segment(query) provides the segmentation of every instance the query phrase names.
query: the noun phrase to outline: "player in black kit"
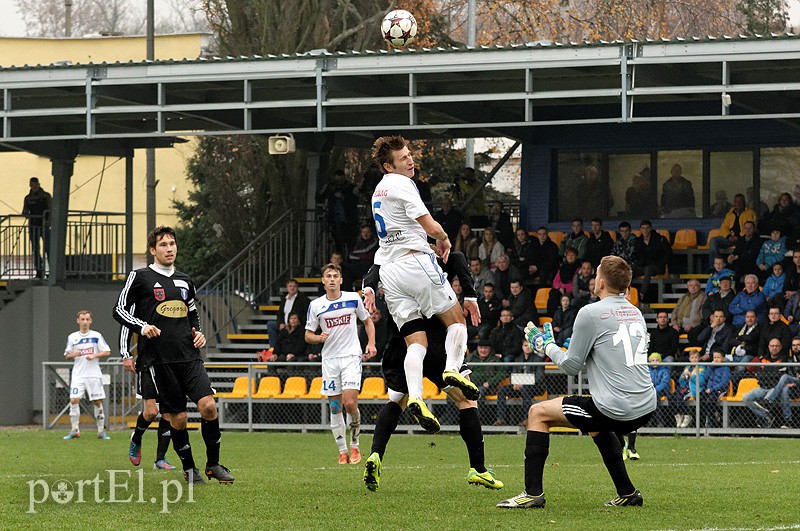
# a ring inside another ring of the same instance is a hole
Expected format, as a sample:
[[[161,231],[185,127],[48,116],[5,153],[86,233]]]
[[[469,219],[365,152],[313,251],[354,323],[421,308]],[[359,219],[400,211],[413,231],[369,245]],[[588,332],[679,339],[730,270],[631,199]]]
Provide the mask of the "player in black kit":
[[[201,416],[201,432],[206,446],[207,458],[205,473],[209,479],[215,478],[221,483],[232,483],[234,479],[227,468],[219,464],[220,430],[213,390],[199,351],[207,342],[200,330],[199,317],[195,305],[195,288],[189,276],[174,269],[174,262],[178,253],[174,229],[160,225],[148,235],[148,248],[155,261],[150,266],[130,272],[113,313],[115,319],[130,332],[139,334],[138,357],[141,376],[149,378],[156,391],[162,415],[170,422],[173,445],[183,465],[184,476],[188,482],[202,485],[204,481],[194,463],[186,425],[187,396],[196,403]],[[130,454],[138,450],[132,437]],[[129,352],[123,350],[123,356],[130,356]],[[143,429],[139,433],[139,447]],[[138,423],[146,421],[140,416]]]

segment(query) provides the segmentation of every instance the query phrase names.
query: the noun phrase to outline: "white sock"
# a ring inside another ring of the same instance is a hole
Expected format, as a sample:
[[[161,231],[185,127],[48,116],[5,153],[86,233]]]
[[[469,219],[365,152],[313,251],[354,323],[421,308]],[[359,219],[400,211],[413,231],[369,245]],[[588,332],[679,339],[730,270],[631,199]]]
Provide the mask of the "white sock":
[[[350,429],[350,444],[351,448],[355,447],[359,447],[359,438],[360,434],[361,418],[360,411],[357,407],[353,415],[348,413],[347,417],[347,421]]]
[[[70,414],[69,414],[71,422],[72,431],[79,431],[80,412],[80,408],[79,404],[72,404],[71,402],[70,407]]]
[[[458,372],[463,364],[464,360],[467,343],[467,329],[465,325],[458,323],[454,323],[447,327],[447,331],[445,343],[446,357],[445,370],[452,370]]]
[[[102,404],[98,406],[96,404],[94,407],[94,413],[96,420],[98,433],[103,432],[105,428],[104,427],[104,423],[105,419],[103,406]]]
[[[347,452],[346,435],[346,428],[344,416],[341,411],[340,413],[331,414],[331,421],[330,425],[336,443],[339,449],[339,453]]]
[[[416,398],[422,398],[423,385],[422,381],[423,377],[423,363],[426,353],[426,348],[419,344],[414,343],[408,346],[407,353],[404,363],[404,368],[409,395]]]

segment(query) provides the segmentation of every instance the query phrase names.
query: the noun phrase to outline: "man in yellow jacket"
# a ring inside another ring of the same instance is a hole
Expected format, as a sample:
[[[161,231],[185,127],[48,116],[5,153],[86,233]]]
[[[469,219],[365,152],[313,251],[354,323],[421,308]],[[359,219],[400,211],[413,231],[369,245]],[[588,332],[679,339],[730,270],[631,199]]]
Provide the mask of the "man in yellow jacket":
[[[713,238],[709,242],[710,256],[709,260],[712,264],[715,257],[719,255],[722,250],[726,250],[735,246],[736,242],[744,233],[744,224],[749,221],[757,223],[757,216],[754,211],[746,206],[746,200],[744,194],[735,194],[733,201],[733,206],[727,213],[720,228],[721,234]]]

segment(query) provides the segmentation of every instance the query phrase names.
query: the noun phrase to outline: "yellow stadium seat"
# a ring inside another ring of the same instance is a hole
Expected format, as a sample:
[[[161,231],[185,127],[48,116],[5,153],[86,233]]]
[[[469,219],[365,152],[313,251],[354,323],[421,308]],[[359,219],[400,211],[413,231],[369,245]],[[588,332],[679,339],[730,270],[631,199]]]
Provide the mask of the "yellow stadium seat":
[[[564,237],[564,233],[560,231],[550,231],[548,232],[550,239],[557,245],[555,246],[560,246],[561,243]]]
[[[305,377],[298,377],[296,376],[287,378],[283,390],[276,398],[286,399],[287,398],[299,398],[305,396],[307,393]]]
[[[630,287],[629,290],[629,294],[628,299],[633,305],[638,307],[639,301],[638,289],[634,287]]]
[[[427,378],[423,378],[423,400],[434,399],[446,399],[447,397],[446,393],[442,391],[432,382]]]
[[[322,381],[322,377],[314,377],[309,386],[307,394],[300,398],[313,399],[320,399],[325,397],[321,393]]]
[[[549,322],[552,323],[553,319],[553,318],[545,316],[543,316],[538,318],[538,322],[539,326],[543,326],[544,324]]]
[[[551,288],[539,288],[536,293],[535,300],[535,307],[539,310],[546,310],[550,292]]]
[[[611,231],[607,231],[611,237],[614,242],[616,242],[618,236],[616,231],[610,230]]]
[[[361,390],[359,394],[359,399],[377,399],[382,397],[385,393],[385,387],[384,380],[380,377],[367,377],[362,384]]]
[[[735,395],[732,392],[732,383],[731,385],[731,389],[728,396],[720,398],[721,400],[725,400],[733,402],[741,402],[744,396],[750,391],[759,387],[758,380],[755,378],[743,378],[738,384]]]
[[[721,236],[721,229],[717,228],[710,230],[707,237],[706,243],[703,245],[698,245],[697,248],[707,250],[710,248],[710,242],[714,237]]]
[[[676,250],[694,249],[697,245],[697,235],[695,229],[681,229],[676,232],[674,242],[672,248]]]
[[[247,382],[249,378],[245,377],[237,377],[234,382],[234,386],[231,392],[222,392],[215,395],[218,398],[247,398],[249,394]],[[255,387],[255,383],[254,379],[250,379],[252,391]]]
[[[666,238],[666,239],[669,243],[671,241],[669,231],[666,229],[657,229],[656,232]]]
[[[280,394],[281,390],[281,385],[280,378],[273,376],[262,377],[259,383],[258,389],[252,398],[264,399],[269,398],[273,398]]]
[[[636,237],[639,237],[641,234],[641,230],[639,229],[632,229],[631,233],[632,232]]]

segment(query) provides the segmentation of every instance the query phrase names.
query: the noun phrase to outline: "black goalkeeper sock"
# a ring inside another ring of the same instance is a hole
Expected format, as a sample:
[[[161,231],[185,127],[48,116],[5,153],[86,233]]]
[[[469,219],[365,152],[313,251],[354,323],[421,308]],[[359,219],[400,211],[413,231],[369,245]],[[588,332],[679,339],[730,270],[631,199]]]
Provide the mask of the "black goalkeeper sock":
[[[131,441],[138,445],[142,445],[142,437],[145,432],[148,428],[151,423],[145,419],[142,412],[137,418],[136,427],[135,427]]]
[[[460,434],[467,447],[469,457],[470,467],[481,473],[486,471],[485,465],[484,442],[482,430],[477,408],[472,407],[459,410],[459,416]]]
[[[180,430],[172,427],[170,429],[173,446],[181,461],[184,470],[187,471],[195,468],[195,464],[192,453],[188,433],[186,429]]]
[[[390,401],[383,406],[380,411],[376,420],[371,449],[372,453],[378,453],[382,460],[387,445],[390,438],[397,426],[403,409],[396,402]]]
[[[593,439],[601,455],[614,484],[618,495],[622,496],[632,494],[635,489],[628,476],[622,456],[622,450],[617,437],[613,432],[601,432]]]
[[[206,468],[219,464],[219,460],[221,436],[218,417],[217,419],[211,420],[201,419],[201,431],[206,447],[207,460],[206,464]]]
[[[168,449],[171,438],[171,426],[169,422],[162,417],[159,422],[158,429],[158,444],[157,448],[156,461],[164,460]]]
[[[531,431],[527,431],[527,435],[525,451],[525,461],[524,465],[525,471],[525,490],[529,495],[536,496],[543,494],[543,483],[542,479],[545,462],[549,454],[549,433],[545,432]]]
[[[632,451],[635,451],[635,444],[637,436],[637,431],[635,431],[628,434],[628,449]]]

